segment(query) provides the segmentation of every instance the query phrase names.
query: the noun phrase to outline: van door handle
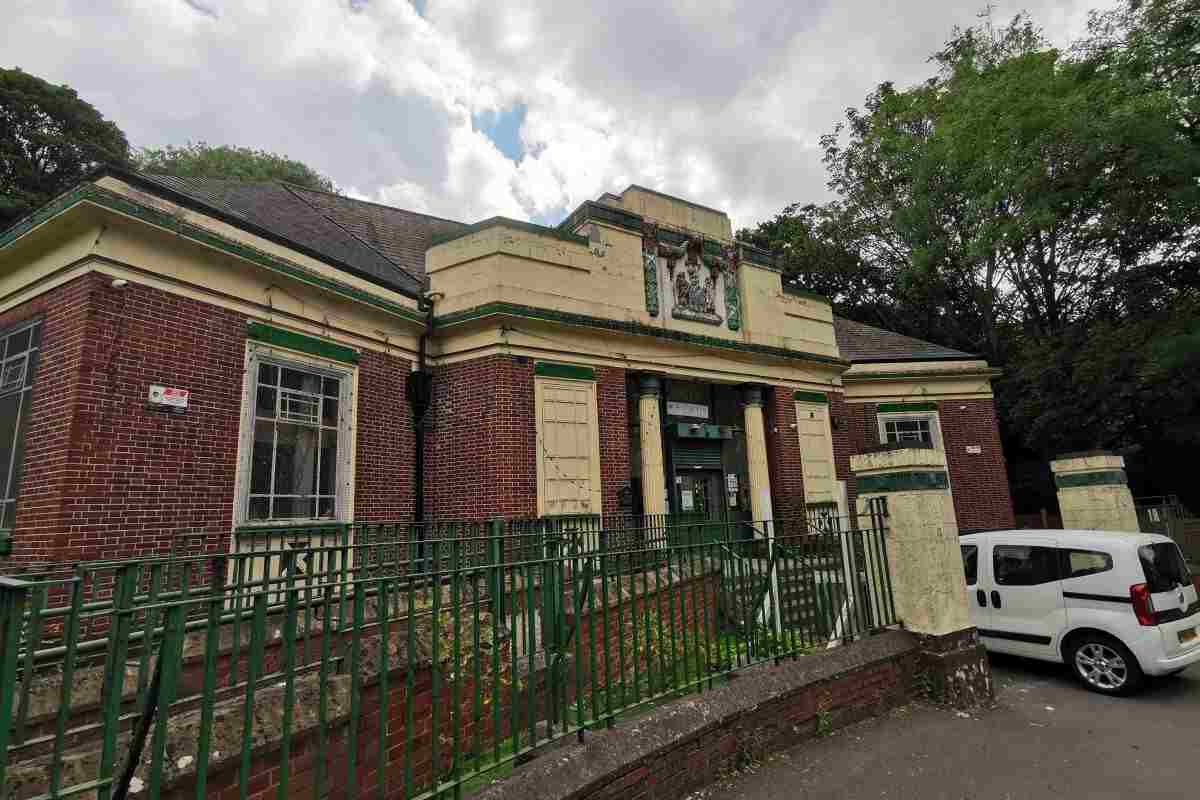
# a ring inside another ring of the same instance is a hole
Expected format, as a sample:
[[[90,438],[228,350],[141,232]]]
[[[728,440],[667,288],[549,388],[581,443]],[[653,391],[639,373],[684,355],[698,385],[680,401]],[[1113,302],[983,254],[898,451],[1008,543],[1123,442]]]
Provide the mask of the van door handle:
[[[992,603],[994,608],[1001,608],[1002,606],[1001,598],[997,590],[993,590],[991,593],[991,597]]]
[[[976,595],[978,606],[986,608],[987,606],[987,598],[986,593],[982,590],[977,590]]]

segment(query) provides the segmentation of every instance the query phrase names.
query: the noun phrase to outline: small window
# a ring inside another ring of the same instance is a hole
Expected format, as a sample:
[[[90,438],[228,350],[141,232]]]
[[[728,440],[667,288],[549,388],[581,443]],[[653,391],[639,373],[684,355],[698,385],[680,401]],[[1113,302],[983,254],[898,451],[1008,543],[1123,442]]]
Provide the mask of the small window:
[[[975,545],[960,545],[962,555],[967,586],[973,586],[977,583],[978,569],[978,547]]]
[[[1069,550],[1060,550],[1063,556],[1063,572],[1064,578],[1076,578],[1105,572],[1111,570],[1114,562],[1109,554],[1097,551]]]
[[[885,419],[884,423],[885,443],[920,443],[932,446],[934,442],[933,423],[932,419],[928,417],[915,417],[913,418],[903,418]]]
[[[38,354],[40,324],[25,325],[0,337],[0,531],[14,528],[16,505],[23,470],[24,440],[30,417],[32,381]]]
[[[997,545],[993,551],[993,566],[996,583],[1000,585],[1015,586],[1034,586],[1057,580],[1059,571],[1057,552],[1054,548],[1037,546]]]

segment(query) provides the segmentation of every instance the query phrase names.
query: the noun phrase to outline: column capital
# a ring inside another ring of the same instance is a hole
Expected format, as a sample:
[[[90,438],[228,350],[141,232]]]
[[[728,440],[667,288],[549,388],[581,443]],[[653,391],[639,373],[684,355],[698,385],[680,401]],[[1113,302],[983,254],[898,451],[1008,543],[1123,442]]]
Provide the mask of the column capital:
[[[740,386],[743,406],[758,406],[760,407],[764,405],[764,387],[754,384],[747,384]]]
[[[640,396],[659,396],[661,393],[661,380],[660,376],[652,374],[643,373],[638,375],[639,392]]]

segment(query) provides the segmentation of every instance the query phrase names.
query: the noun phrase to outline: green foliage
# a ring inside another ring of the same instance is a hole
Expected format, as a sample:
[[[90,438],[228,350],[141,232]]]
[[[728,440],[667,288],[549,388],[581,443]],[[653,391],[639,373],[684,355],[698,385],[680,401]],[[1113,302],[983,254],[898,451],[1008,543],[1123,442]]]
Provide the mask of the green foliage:
[[[328,191],[336,190],[333,181],[301,162],[267,151],[227,145],[210,145],[204,142],[190,142],[184,147],[143,148],[135,156],[135,165],[140,171],[157,174],[250,181],[283,181],[307,188]]]
[[[882,83],[822,141],[834,200],[822,206],[792,206],[745,236],[783,253],[789,279],[832,296],[839,314],[981,354],[1007,371],[997,396],[1007,448],[1040,462],[1063,450],[1096,447],[1146,450],[1145,464],[1155,465],[1151,450],[1194,439],[1200,387],[1184,377],[1196,368],[1196,295],[1200,273],[1200,148],[1197,88],[1200,83],[1200,25],[1195,0],[1147,0],[1093,16],[1088,39],[1065,53],[1051,46],[1027,16],[996,26],[988,15],[974,29],[958,30],[931,59],[937,70],[927,81],[908,88]],[[1154,484],[1155,493],[1185,488]]]
[[[0,69],[0,229],[5,228],[80,181],[91,169],[102,163],[124,164],[129,158],[129,145],[122,131],[67,86],[56,86],[18,69]]]

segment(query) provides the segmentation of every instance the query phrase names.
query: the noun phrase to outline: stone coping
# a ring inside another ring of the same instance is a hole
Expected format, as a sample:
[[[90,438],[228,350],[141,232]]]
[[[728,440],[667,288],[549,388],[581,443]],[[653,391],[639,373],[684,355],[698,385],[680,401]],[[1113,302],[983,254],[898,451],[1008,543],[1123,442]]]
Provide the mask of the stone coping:
[[[607,732],[588,732],[584,743],[558,749],[522,767],[509,776],[489,785],[473,796],[473,800],[508,800],[516,796],[546,800],[578,797],[605,786],[635,763],[647,760],[685,740],[692,739],[762,705],[785,698],[803,688],[879,662],[890,660],[917,649],[916,637],[904,631],[890,631],[858,642],[770,667],[751,668],[736,675],[727,685],[656,708]]]

